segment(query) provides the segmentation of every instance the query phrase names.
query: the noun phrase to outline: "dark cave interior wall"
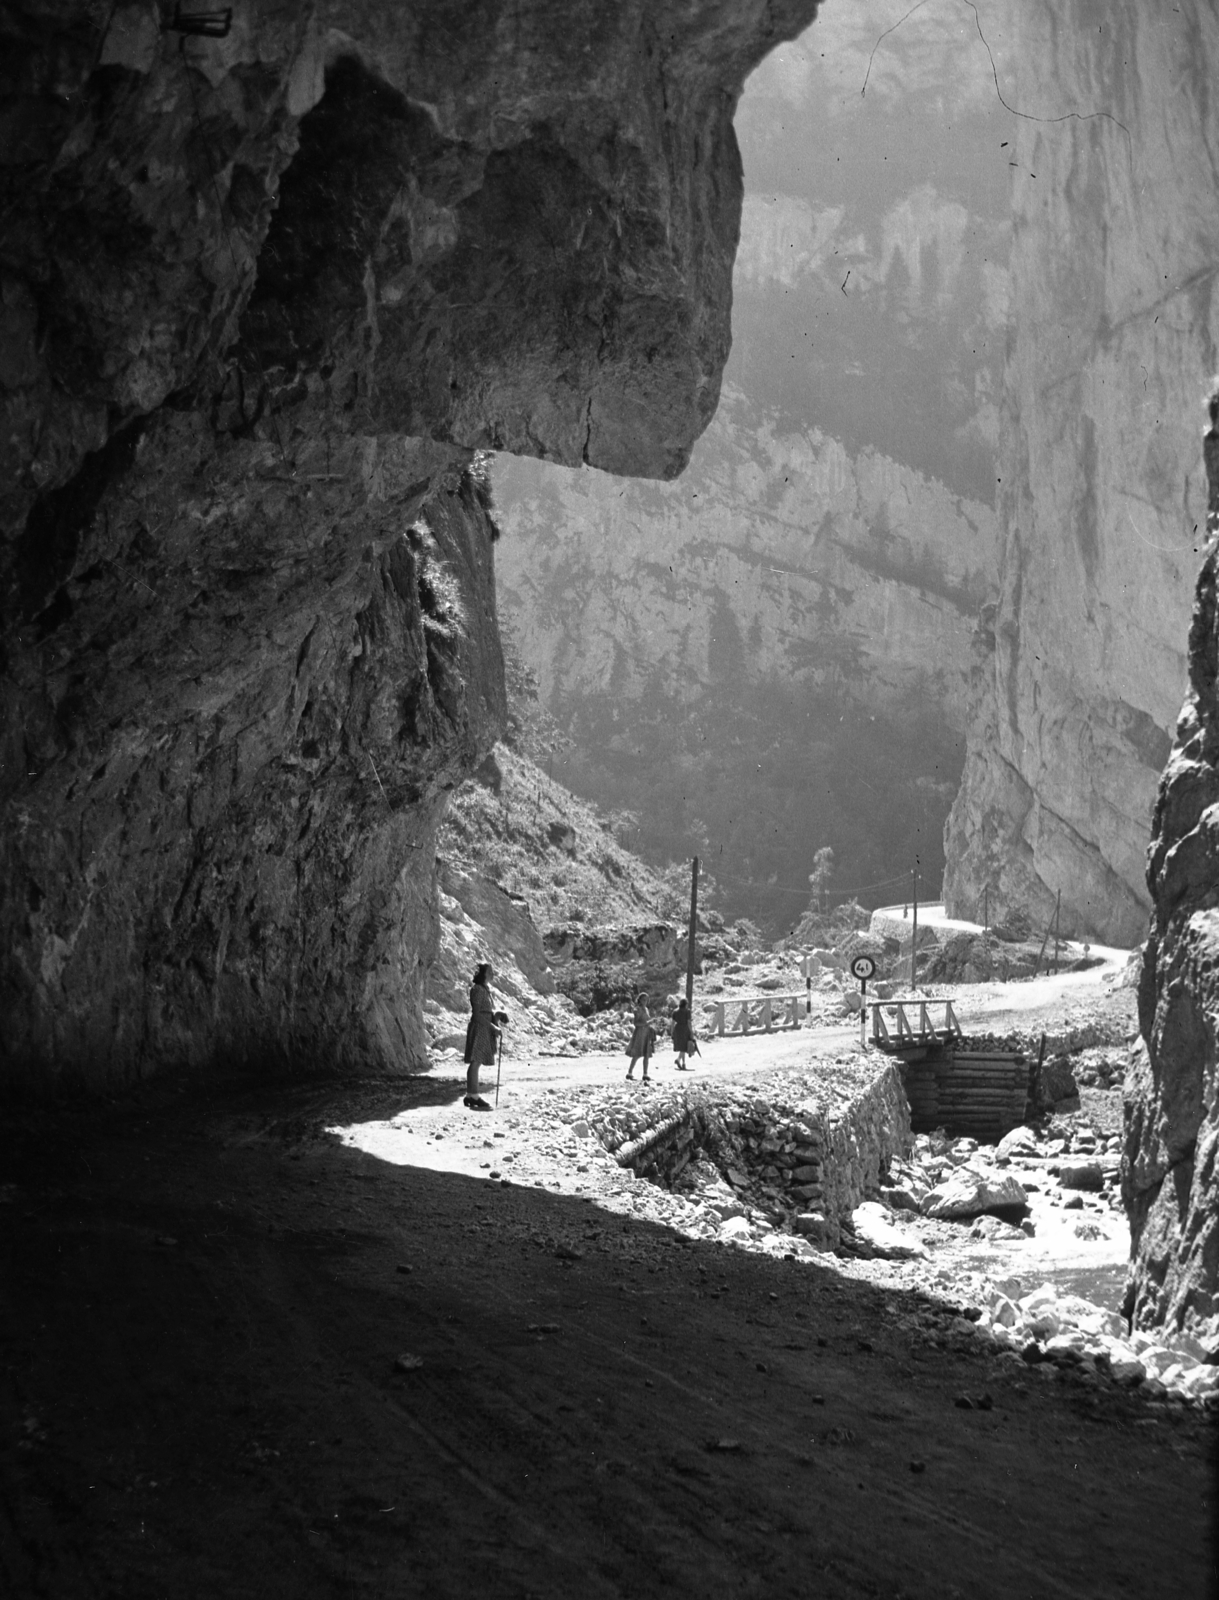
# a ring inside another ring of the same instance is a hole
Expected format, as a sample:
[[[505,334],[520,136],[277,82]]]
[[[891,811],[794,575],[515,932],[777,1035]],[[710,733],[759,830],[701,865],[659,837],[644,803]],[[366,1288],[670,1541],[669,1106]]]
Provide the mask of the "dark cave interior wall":
[[[167,4],[23,1],[0,21],[0,474],[2,638],[0,753],[0,1080],[40,1085],[118,1083],[162,1066],[399,1070],[424,1063],[419,999],[435,936],[434,831],[448,792],[483,756],[505,716],[487,497],[475,451],[485,446],[664,477],[678,472],[719,397],[742,190],[731,116],[745,75],[766,50],[811,21],[815,2],[636,4],[242,4],[225,39],[181,36]]]

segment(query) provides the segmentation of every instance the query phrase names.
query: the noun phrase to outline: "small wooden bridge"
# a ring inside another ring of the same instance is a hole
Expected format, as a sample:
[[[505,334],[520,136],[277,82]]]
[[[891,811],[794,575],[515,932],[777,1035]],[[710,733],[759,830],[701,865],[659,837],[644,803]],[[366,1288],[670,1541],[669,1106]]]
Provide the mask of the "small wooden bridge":
[[[970,1048],[950,1002],[905,1001],[872,1002],[872,1043],[896,1059],[910,1108],[913,1132],[943,1130],[952,1137],[965,1135],[993,1143],[1025,1118],[1029,1086],[1029,1066],[1023,1054],[984,1047]]]
[[[772,995],[734,998],[714,1002],[714,1032],[722,1036],[799,1029],[806,1009],[806,994],[798,993],[789,995]]]
[[[872,1002],[872,1042],[880,1049],[908,1060],[920,1060],[930,1050],[938,1049],[962,1037],[962,1030],[955,1014],[951,1000],[940,1001],[907,1000]],[[943,1022],[936,1021],[932,1014],[942,1009]]]

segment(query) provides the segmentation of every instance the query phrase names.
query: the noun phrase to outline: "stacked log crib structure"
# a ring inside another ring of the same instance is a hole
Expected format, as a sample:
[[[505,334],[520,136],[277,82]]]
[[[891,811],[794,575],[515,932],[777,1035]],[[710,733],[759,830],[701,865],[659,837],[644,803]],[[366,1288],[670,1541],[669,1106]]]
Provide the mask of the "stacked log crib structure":
[[[1022,1051],[1005,1051],[963,1035],[950,1002],[892,1001],[872,1005],[872,1044],[895,1059],[910,1108],[912,1129],[917,1133],[941,1130],[954,1137],[967,1136],[992,1144],[1025,1119],[1029,1109],[1030,1075],[1028,1059]]]
[[[819,1247],[836,1248],[842,1223],[865,1198],[874,1197],[892,1158],[908,1152],[911,1136],[909,1111],[894,1064],[856,1057],[762,1075],[747,1086],[737,1083],[693,1085],[663,1090],[646,1102],[625,1102],[618,1095],[587,1116],[588,1129],[621,1167],[630,1169],[636,1177],[669,1188],[686,1188],[686,1169],[694,1162],[702,1173],[718,1171],[724,1192],[713,1204],[735,1195],[738,1214],[754,1208],[783,1230],[816,1238]]]

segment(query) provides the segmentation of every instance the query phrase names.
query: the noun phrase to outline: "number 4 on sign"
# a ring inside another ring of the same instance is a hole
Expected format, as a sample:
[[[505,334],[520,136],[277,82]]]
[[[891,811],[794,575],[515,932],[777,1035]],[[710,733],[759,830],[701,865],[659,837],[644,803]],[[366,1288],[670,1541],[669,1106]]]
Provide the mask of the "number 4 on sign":
[[[868,979],[874,976],[877,966],[871,956],[859,955],[852,960],[850,967],[852,975],[859,981],[861,997],[860,1024],[861,1047],[866,1047],[866,991]]]

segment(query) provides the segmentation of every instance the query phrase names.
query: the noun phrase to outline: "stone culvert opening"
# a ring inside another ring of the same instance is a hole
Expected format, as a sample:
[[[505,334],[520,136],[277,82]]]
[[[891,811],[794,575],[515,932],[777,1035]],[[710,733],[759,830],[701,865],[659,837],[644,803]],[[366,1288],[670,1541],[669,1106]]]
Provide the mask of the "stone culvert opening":
[[[707,1231],[725,1239],[760,1228],[825,1249],[838,1248],[851,1214],[864,1200],[877,1197],[892,1160],[908,1152],[911,1141],[909,1111],[897,1071],[890,1064],[845,1059],[808,1069],[775,1073],[750,1083],[666,1088],[643,1101],[607,1103],[588,1115],[588,1130],[619,1163],[640,1178],[702,1200]]]

